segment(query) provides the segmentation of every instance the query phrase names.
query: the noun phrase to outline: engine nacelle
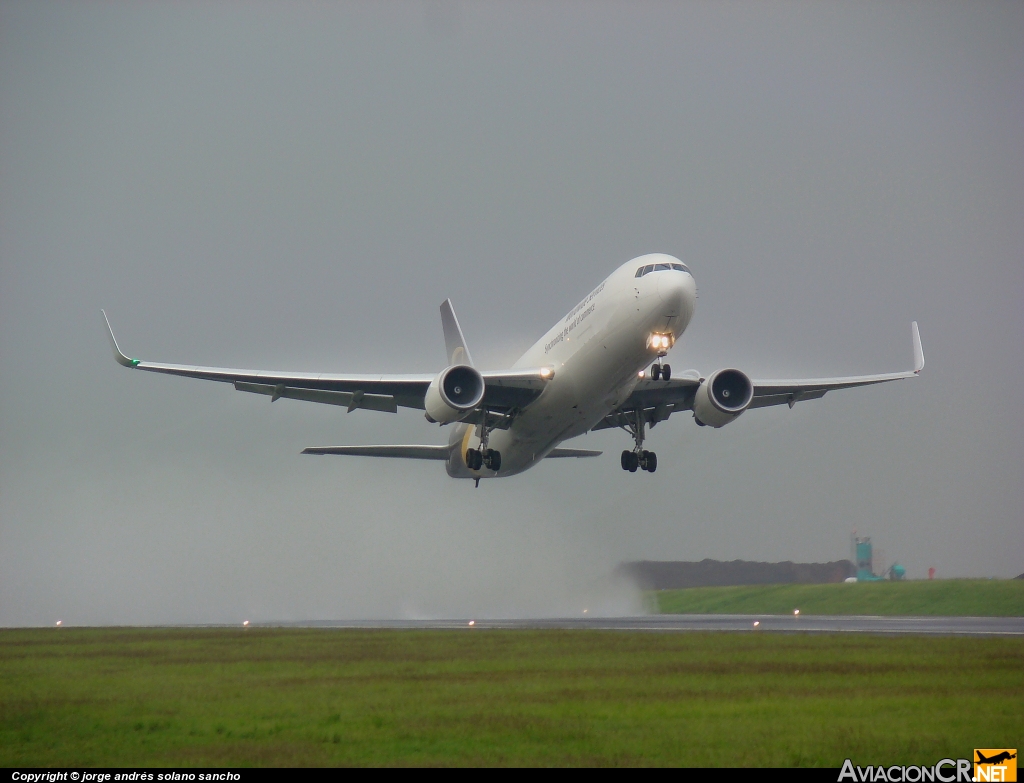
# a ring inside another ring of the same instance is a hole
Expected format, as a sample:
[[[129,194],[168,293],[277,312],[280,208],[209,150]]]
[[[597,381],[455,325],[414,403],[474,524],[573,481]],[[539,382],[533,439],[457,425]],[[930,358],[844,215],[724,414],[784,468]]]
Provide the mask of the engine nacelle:
[[[453,365],[443,370],[430,384],[425,395],[424,404],[427,419],[432,422],[446,424],[460,419],[468,412],[474,409],[480,404],[485,392],[485,383],[480,373],[472,367],[465,365]]]
[[[696,392],[694,404],[694,418],[700,426],[722,427],[737,418],[751,403],[753,396],[752,383],[747,375],[737,369],[722,369],[713,373],[701,383]]]

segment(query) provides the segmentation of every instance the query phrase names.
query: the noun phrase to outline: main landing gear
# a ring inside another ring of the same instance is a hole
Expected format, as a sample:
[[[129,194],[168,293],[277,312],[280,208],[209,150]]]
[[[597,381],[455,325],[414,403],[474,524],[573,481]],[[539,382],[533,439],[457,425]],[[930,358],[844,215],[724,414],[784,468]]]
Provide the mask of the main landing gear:
[[[488,447],[490,428],[488,428],[485,414],[482,422],[479,426],[480,449],[467,449],[465,456],[466,465],[471,470],[479,470],[483,467],[495,472],[499,471],[501,464],[501,457],[500,452]]]
[[[639,468],[654,473],[657,468],[657,455],[653,452],[642,450],[640,452],[624,450],[621,455],[621,467],[630,472],[636,472]]]
[[[465,456],[467,467],[471,470],[479,470],[483,467],[496,472],[500,469],[501,463],[501,456],[499,451],[487,448],[482,449],[467,449]]]
[[[633,435],[635,442],[634,450],[624,450],[621,455],[620,462],[622,469],[634,473],[639,469],[654,473],[657,468],[657,454],[643,449],[645,423],[643,411],[638,408],[634,413],[634,420],[625,428]]]

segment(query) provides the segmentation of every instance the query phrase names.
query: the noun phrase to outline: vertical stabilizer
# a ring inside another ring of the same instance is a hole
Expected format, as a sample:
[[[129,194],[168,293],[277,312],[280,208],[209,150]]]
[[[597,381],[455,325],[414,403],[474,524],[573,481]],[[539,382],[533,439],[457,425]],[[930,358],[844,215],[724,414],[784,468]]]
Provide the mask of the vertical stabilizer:
[[[450,299],[446,299],[440,306],[442,324],[446,347],[447,358],[449,365],[465,365],[474,366],[460,326],[453,309]]]

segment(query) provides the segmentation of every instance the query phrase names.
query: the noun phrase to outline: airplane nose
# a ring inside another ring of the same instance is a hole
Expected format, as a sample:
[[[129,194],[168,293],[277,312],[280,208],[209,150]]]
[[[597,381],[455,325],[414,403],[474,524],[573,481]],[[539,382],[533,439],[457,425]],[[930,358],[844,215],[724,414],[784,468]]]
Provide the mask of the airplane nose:
[[[675,272],[661,274],[658,285],[658,292],[662,302],[666,307],[666,315],[676,316],[684,312],[691,312],[695,301],[696,293],[696,284],[691,274]]]

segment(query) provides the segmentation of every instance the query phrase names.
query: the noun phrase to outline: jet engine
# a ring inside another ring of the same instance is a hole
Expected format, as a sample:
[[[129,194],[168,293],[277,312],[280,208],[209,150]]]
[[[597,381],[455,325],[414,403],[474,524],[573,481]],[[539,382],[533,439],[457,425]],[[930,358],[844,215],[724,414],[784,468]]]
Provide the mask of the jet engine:
[[[444,424],[459,420],[468,412],[474,409],[480,404],[485,392],[485,383],[479,372],[472,367],[465,365],[453,365],[443,370],[429,385],[424,400],[427,421]]]
[[[734,420],[750,405],[753,397],[753,387],[748,375],[736,369],[723,369],[715,372],[701,382],[696,392],[694,403],[694,417],[698,425],[719,428]]]

